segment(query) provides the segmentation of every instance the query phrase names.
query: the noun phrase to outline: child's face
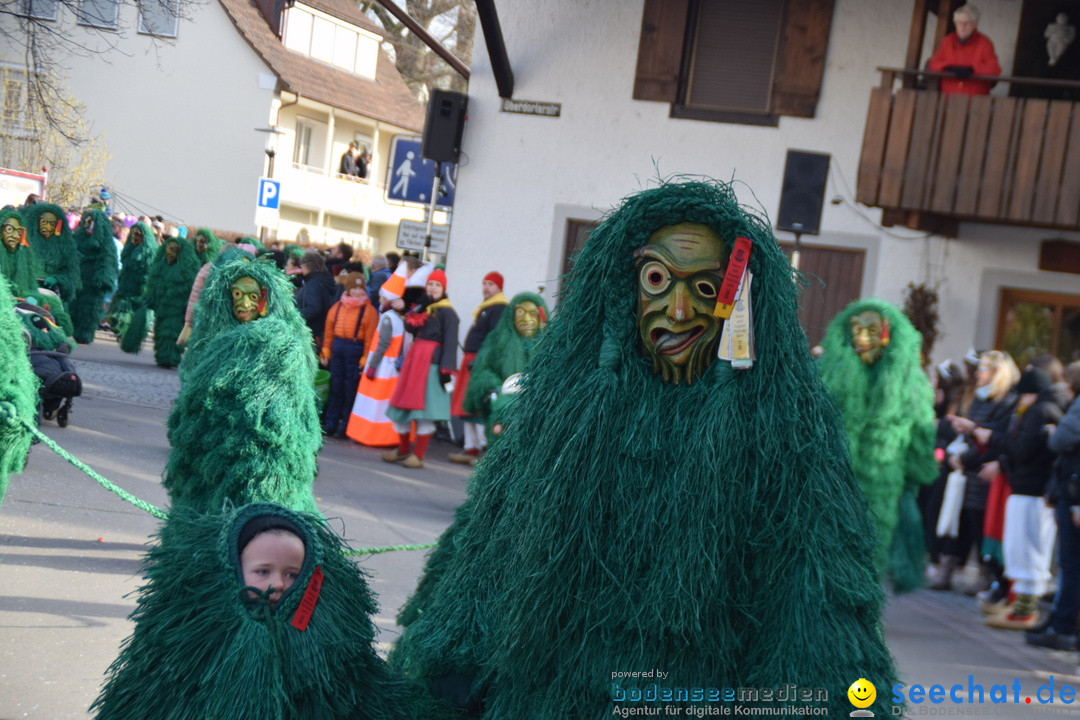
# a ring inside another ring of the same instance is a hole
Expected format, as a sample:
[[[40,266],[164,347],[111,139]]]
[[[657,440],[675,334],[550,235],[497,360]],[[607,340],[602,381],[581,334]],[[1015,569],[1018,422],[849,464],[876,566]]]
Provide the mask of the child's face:
[[[355,285],[346,292],[349,296],[357,298],[366,297],[366,289],[359,285]]]
[[[241,553],[241,566],[244,584],[264,591],[268,588],[274,589],[269,598],[272,605],[276,603],[284,591],[289,588],[300,574],[305,555],[305,549],[302,540],[292,533],[284,530],[270,530],[259,534],[250,541]]]

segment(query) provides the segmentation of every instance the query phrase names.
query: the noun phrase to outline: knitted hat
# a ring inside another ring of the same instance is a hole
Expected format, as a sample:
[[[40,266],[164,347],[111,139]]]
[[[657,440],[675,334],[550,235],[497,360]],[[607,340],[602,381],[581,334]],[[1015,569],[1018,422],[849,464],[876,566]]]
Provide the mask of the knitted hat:
[[[359,272],[344,272],[335,277],[335,281],[343,287],[343,292],[347,293],[353,288],[358,286],[365,289],[365,282],[363,274]]]
[[[483,281],[489,281],[493,283],[498,287],[500,291],[503,290],[504,283],[504,279],[502,275],[495,271],[493,271],[484,276]]]
[[[1050,375],[1044,369],[1032,367],[1026,370],[1021,376],[1016,388],[1018,393],[1022,394],[1031,393],[1039,393],[1051,387],[1053,383]]]
[[[264,532],[277,529],[288,531],[300,538],[307,545],[305,535],[296,525],[283,515],[277,514],[263,514],[253,517],[245,523],[239,533],[237,541],[237,552],[241,554],[247,545],[258,535]]]
[[[435,269],[428,276],[428,282],[434,281],[440,283],[443,287],[445,292],[447,288],[447,281],[445,273],[442,269]]]

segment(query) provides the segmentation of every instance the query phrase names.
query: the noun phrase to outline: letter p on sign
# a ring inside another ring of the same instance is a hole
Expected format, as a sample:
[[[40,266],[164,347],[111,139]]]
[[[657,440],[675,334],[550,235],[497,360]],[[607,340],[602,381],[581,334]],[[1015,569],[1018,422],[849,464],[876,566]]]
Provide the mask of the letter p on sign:
[[[257,204],[258,208],[262,208],[275,210],[279,209],[280,191],[280,183],[274,180],[265,178],[260,178]]]

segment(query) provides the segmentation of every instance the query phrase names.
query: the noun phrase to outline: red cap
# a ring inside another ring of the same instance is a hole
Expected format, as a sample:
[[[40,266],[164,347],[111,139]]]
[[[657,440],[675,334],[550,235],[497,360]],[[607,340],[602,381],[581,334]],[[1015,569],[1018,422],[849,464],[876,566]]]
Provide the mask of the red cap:
[[[427,281],[429,282],[434,281],[440,283],[443,287],[445,292],[447,288],[447,279],[444,271],[440,269],[435,269],[429,275]]]
[[[483,279],[485,281],[489,281],[497,285],[500,291],[503,290],[504,283],[504,279],[502,275],[496,271],[492,271],[485,275]]]

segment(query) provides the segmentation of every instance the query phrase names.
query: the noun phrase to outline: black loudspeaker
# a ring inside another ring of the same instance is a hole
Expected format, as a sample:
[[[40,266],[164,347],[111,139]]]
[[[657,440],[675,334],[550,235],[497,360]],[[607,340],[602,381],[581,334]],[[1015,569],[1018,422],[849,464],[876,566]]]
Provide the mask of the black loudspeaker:
[[[438,162],[456,163],[458,160],[466,115],[468,96],[464,94],[440,89],[433,89],[429,98],[421,150],[424,158]]]
[[[800,234],[819,235],[824,196],[830,158],[830,154],[788,150],[786,161],[776,229]]]

